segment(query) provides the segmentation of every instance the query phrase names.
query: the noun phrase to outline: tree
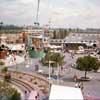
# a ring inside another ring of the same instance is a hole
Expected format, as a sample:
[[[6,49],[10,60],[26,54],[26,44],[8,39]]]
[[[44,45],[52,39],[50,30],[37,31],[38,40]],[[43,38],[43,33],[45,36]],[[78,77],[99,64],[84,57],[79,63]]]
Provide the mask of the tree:
[[[1,71],[4,75],[4,82],[10,82],[11,80],[11,75],[8,71],[8,67],[4,67]]]
[[[54,30],[53,35],[53,39],[56,39],[56,30]]]
[[[4,67],[1,71],[3,72],[1,73],[7,73],[8,69],[8,67]]]
[[[53,62],[54,61],[56,62],[52,64],[53,67],[57,67],[58,65],[61,66],[64,64],[64,57],[65,56],[61,55],[61,53],[53,53],[51,57],[53,58],[51,58]]]
[[[42,58],[42,64],[44,65],[48,65],[48,61],[54,61],[56,63],[52,63],[51,66],[53,67],[57,67],[57,64],[58,62],[61,67],[64,63],[64,56],[60,54],[62,53],[60,53],[48,52],[45,56],[46,57]]]
[[[46,66],[50,65],[48,66],[50,67],[51,65],[52,69],[52,75],[54,73],[53,69],[54,71],[54,67],[60,68],[58,67],[61,66],[65,63],[64,60],[64,56],[60,53],[49,52],[44,56],[46,57],[42,58],[42,64]]]
[[[13,88],[7,83],[0,82],[0,100],[21,100],[21,97],[19,92],[14,88]]]
[[[10,82],[11,80],[11,74],[10,73],[6,73],[4,76],[4,82]]]
[[[17,90],[14,90],[14,92],[10,100],[21,100],[20,93],[17,92]]]
[[[76,64],[77,64],[77,68],[83,71],[85,71],[85,73],[84,77],[87,78],[87,72],[89,71],[93,71],[91,70],[96,71],[100,68],[100,63],[97,58],[89,56],[85,56],[83,57],[78,58]]]
[[[0,60],[0,64],[1,66],[5,65],[5,62],[4,62]]]

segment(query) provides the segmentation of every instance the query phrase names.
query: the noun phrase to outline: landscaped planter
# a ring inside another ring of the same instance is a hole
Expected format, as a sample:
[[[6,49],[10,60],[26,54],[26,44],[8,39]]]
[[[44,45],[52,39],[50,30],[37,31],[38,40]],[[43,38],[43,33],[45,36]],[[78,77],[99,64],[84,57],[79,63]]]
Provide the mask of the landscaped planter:
[[[82,77],[78,80],[83,81],[90,81],[92,79],[89,77]]]

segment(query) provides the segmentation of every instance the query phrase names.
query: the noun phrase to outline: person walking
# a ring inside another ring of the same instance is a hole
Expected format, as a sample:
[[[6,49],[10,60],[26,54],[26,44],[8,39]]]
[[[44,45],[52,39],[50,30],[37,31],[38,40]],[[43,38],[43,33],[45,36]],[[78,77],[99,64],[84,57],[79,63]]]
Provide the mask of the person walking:
[[[55,70],[54,72],[54,68],[52,68],[52,74],[54,74]]]
[[[75,83],[75,88],[78,88],[78,82]]]
[[[64,66],[61,66],[61,70],[62,72],[64,68],[62,67]]]
[[[25,53],[24,58],[26,62],[27,59],[27,55]]]
[[[72,68],[70,66],[69,71],[70,74],[72,72]]]
[[[83,83],[84,82],[82,82],[80,87],[83,92],[84,87],[83,84]]]
[[[77,82],[77,75],[75,73],[74,77],[73,77],[75,82]]]
[[[78,85],[79,88],[81,88],[81,82],[79,82]]]

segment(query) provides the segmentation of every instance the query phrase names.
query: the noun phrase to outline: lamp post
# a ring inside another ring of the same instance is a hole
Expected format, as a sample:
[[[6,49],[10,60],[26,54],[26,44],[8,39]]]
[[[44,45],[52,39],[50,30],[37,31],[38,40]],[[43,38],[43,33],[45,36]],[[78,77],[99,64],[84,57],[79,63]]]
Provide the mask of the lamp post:
[[[48,61],[49,67],[49,90],[50,88],[50,82],[51,76],[50,71],[51,73],[50,69],[51,71],[50,65],[51,67],[51,61],[50,60]]]
[[[57,78],[57,83],[59,86],[59,63],[57,63],[57,69],[58,67],[57,71],[58,69]]]
[[[48,64],[49,62],[49,88],[50,90],[50,85],[51,73],[51,61],[49,60]]]
[[[49,61],[51,60],[47,61],[47,62],[49,66],[49,78],[48,76],[49,82],[49,87],[50,89],[50,85],[51,73],[51,63],[55,63],[55,61]]]
[[[50,65],[50,60],[48,61],[49,65],[49,79],[50,81],[50,71],[51,73],[50,68],[51,70]],[[50,83],[51,82],[49,82],[49,83]]]
[[[51,72],[51,63],[55,63],[55,61],[49,61],[51,60],[48,61],[49,65],[49,78],[50,80]]]

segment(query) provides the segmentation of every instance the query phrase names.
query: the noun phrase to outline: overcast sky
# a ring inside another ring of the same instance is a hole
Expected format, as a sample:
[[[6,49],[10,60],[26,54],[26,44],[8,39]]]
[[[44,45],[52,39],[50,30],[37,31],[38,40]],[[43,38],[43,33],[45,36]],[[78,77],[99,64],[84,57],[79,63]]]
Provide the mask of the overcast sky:
[[[94,28],[99,28],[100,26],[100,0],[39,0],[41,1],[40,3],[39,20],[39,21],[41,25],[48,24],[49,20],[51,20],[51,26],[54,27],[75,27],[85,28],[89,27]],[[37,4],[37,0],[0,0],[0,21],[2,21],[6,24],[10,24],[25,25],[33,25],[35,20],[36,20],[36,14]]]

